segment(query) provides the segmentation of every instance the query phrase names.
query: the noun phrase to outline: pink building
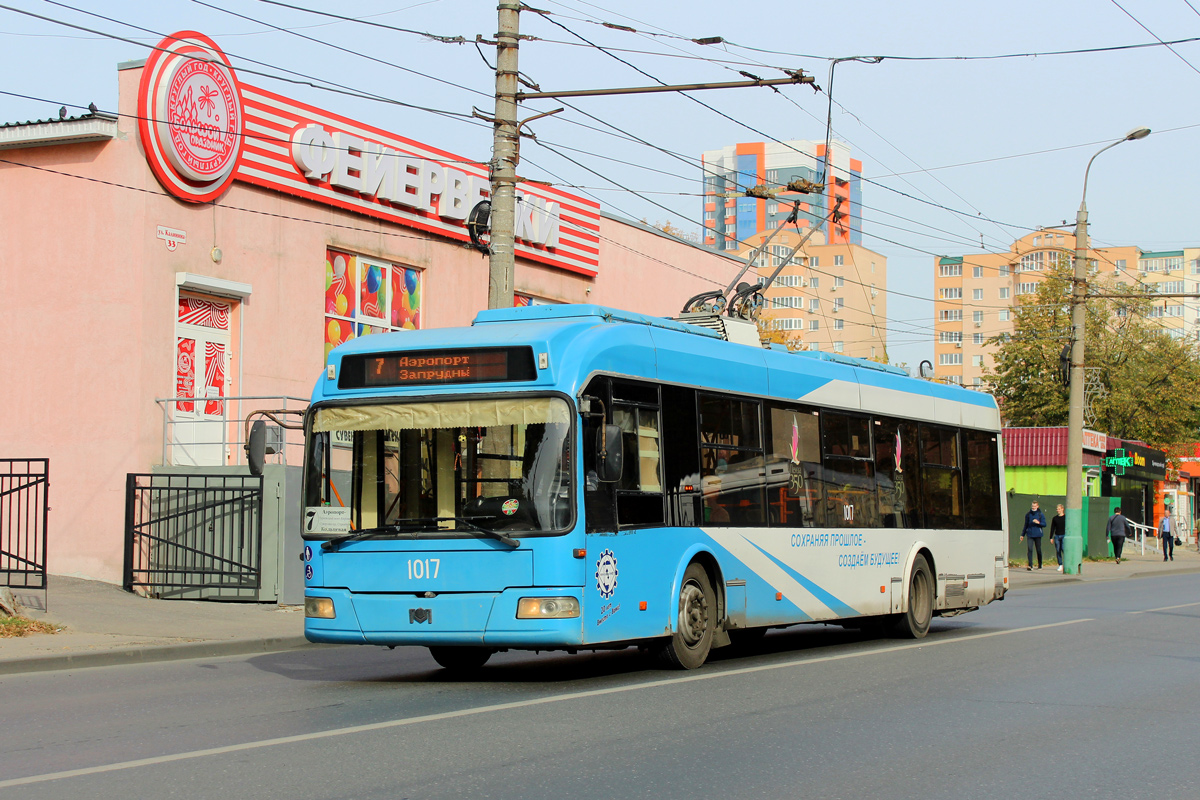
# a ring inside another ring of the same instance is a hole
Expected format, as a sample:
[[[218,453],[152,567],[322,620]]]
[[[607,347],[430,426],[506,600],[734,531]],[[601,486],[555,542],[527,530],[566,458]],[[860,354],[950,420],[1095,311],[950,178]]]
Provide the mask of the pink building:
[[[487,301],[488,259],[470,246],[465,217],[488,190],[487,166],[240,82],[216,45],[197,33],[167,38],[149,60],[119,64],[119,112],[0,126],[0,208],[5,246],[0,253],[4,389],[0,395],[0,457],[50,457],[52,483],[48,562],[51,573],[121,581],[127,475],[167,465],[226,468],[242,463],[239,420],[255,408],[302,408],[331,348],[348,338],[389,330],[466,325]],[[540,185],[520,186],[515,302],[588,302],[674,316],[689,296],[728,283],[741,263],[632,222],[611,217],[591,200]]]

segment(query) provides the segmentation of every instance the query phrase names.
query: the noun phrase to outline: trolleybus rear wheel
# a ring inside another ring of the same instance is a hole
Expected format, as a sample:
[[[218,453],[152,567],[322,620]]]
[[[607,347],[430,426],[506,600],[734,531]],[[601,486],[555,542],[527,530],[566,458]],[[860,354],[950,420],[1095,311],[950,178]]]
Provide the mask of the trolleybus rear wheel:
[[[908,609],[897,616],[894,630],[900,637],[917,639],[925,637],[929,629],[933,611],[935,589],[932,573],[924,556],[918,555],[915,559],[910,575],[908,597]]]
[[[428,648],[432,656],[439,665],[452,672],[467,672],[481,668],[490,658],[494,651],[485,647],[459,646],[432,646]]]
[[[716,626],[717,609],[715,595],[706,571],[699,563],[692,562],[687,568],[683,576],[678,601],[678,615],[673,635],[659,647],[658,656],[663,663],[673,668],[692,669],[700,667],[709,655]]]

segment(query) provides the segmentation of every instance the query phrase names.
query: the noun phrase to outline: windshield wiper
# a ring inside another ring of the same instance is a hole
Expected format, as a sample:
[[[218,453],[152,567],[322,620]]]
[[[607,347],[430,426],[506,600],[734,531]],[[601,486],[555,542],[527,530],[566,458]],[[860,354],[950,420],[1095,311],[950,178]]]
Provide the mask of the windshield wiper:
[[[514,549],[520,546],[520,541],[500,532],[485,528],[473,522],[472,518],[459,516],[439,516],[407,519],[395,523],[364,529],[336,537],[323,543],[321,549],[328,550],[346,542],[388,534],[416,534],[418,526],[445,521],[454,521],[463,525],[469,530],[493,538]]]

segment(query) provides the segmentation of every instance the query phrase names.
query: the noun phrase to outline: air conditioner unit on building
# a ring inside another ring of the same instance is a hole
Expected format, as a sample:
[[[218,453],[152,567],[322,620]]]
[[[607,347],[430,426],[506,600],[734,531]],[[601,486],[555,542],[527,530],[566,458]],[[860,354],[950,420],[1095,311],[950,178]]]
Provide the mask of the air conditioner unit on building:
[[[877,297],[879,293],[877,289],[872,289],[869,295],[873,298]]]
[[[955,346],[957,349],[961,349],[962,347],[962,343],[960,342],[955,342]]]
[[[831,291],[836,291],[838,287],[836,283],[832,286],[831,287]]]
[[[840,312],[841,308],[841,307],[836,306],[832,309],[832,313],[836,314]]]
[[[808,279],[803,277],[799,278],[799,287],[804,288],[808,287]]]
[[[978,328],[982,326],[982,323],[977,321],[973,323],[975,327]]]

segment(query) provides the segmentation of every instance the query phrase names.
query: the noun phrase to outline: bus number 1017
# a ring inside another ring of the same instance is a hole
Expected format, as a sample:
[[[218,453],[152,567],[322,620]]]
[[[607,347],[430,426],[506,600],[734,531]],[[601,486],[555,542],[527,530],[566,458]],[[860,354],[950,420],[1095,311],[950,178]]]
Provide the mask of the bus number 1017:
[[[426,578],[437,579],[440,565],[440,559],[436,558],[429,559],[409,559],[407,562],[408,576],[409,580]]]

